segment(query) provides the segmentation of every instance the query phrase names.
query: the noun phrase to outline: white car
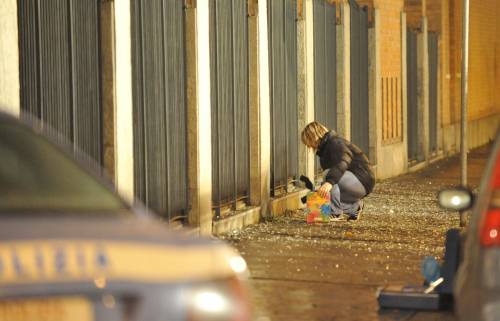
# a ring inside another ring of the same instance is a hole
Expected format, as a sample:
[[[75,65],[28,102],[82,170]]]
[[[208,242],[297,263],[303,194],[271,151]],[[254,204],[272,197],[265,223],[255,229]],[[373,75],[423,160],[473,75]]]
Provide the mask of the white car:
[[[78,163],[61,145],[55,144],[39,133],[37,128],[4,114],[0,114],[0,320],[49,320],[53,321],[146,320],[170,321],[191,320],[246,321],[250,319],[249,306],[241,279],[248,272],[244,259],[231,247],[219,241],[191,237],[184,233],[171,230],[157,219],[123,201],[104,180],[93,174],[92,170]]]

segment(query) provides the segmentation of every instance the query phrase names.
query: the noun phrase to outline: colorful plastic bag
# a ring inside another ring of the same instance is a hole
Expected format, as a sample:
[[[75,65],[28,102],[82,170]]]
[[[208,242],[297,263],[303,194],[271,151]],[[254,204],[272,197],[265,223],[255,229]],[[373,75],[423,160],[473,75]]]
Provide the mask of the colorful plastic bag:
[[[306,209],[305,208],[306,217],[306,221],[308,224],[317,223],[326,223],[330,221],[331,216],[331,212],[330,201],[329,197],[325,198],[321,197],[318,192],[311,192],[307,194]]]

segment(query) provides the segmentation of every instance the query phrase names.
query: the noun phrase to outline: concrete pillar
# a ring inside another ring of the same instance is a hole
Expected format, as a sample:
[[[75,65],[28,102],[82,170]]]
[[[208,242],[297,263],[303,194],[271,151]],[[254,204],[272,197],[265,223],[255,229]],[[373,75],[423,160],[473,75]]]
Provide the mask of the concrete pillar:
[[[101,40],[100,39],[101,51],[101,72],[103,120],[103,149],[104,167],[110,178],[114,181],[115,175],[115,158],[114,154],[115,142],[115,52],[114,46],[115,42],[114,1],[101,2],[100,20]]]
[[[259,48],[258,43],[258,18],[254,1],[249,1],[248,34],[248,61],[249,65],[248,69],[249,83],[249,116],[250,138],[250,205],[259,206],[261,201],[260,174],[260,141],[259,122],[260,118],[259,97],[259,93],[258,52]],[[255,9],[250,12],[250,8]]]
[[[261,215],[264,217],[268,215],[268,205],[270,197],[271,163],[270,159],[271,155],[271,136],[270,87],[269,58],[267,6],[269,1],[274,0],[261,0],[257,2],[259,15],[258,22],[258,85],[259,95],[258,99],[259,107],[259,113],[258,117],[259,121],[260,162],[259,167],[260,175],[259,179],[260,191]]]
[[[381,42],[380,13],[380,9],[374,9],[373,16],[374,21],[372,30],[369,34],[370,47],[369,62],[369,92],[370,96],[369,107],[370,111],[374,110],[374,115],[370,113],[369,125],[371,131],[374,125],[375,127],[375,137],[370,137],[370,151],[372,144],[372,139],[375,139],[375,146],[376,156],[374,169],[376,177],[379,177],[379,169],[381,160],[382,146],[382,132],[383,128],[382,119],[382,97],[381,88],[382,84],[381,69],[381,50],[380,46]],[[371,124],[375,121],[375,125]]]
[[[418,87],[418,98],[419,120],[419,148],[423,153],[425,161],[428,161],[429,157],[429,71],[428,48],[428,36],[427,17],[422,17],[422,31],[418,36],[417,42],[418,58]]]
[[[379,119],[381,115],[378,111],[380,107],[379,103],[381,100],[381,93],[379,89],[381,84],[380,63],[380,13],[379,9],[374,9],[373,14],[374,23],[372,28],[369,29],[369,53],[368,57],[369,73],[369,154],[369,158],[372,165],[376,166],[378,159],[377,155],[381,145],[381,133],[379,123]]]
[[[342,24],[337,27],[337,132],[342,136],[349,140],[351,135],[350,116],[350,91],[351,93],[350,84],[350,7],[348,2],[343,2],[339,5],[342,19]]]
[[[133,107],[132,96],[131,33],[131,21],[130,0],[121,0],[115,2],[114,6],[115,26],[115,49],[117,53],[115,63],[116,63],[115,74],[116,105],[115,116],[116,131],[115,142],[115,183],[119,191],[129,202],[133,202],[134,198],[134,170],[133,147]]]
[[[314,178],[315,155],[313,150],[307,147],[301,142],[300,133],[307,124],[315,120],[314,79],[314,27],[313,0],[304,0],[303,15],[297,21],[298,66],[299,89],[298,102],[299,117],[298,122],[299,133],[298,137],[299,143],[299,173]]]
[[[189,222],[193,225],[199,227],[200,235],[211,235],[212,231],[212,169],[211,140],[211,90],[210,85],[209,24],[209,0],[198,0],[195,8],[188,6],[186,13],[186,49],[188,112],[188,168],[190,204]]]
[[[407,75],[408,71],[407,54],[407,20],[406,13],[402,11],[401,16],[401,86],[402,108],[402,135],[404,155],[403,155],[405,167],[406,172],[408,165],[408,136],[407,132],[408,126],[408,80]]]
[[[302,8],[297,20],[297,70],[298,74],[297,95],[298,119],[298,125],[299,131],[306,126],[310,119],[307,109],[307,102],[306,61],[305,57],[306,53],[305,20]],[[306,146],[299,141],[298,151],[299,155],[298,164],[300,173],[307,173],[308,163],[308,150]],[[299,5],[301,9],[303,5],[302,2]]]
[[[260,125],[259,83],[259,17],[258,4],[256,0],[250,0],[248,4],[248,82],[249,86],[248,97],[249,112],[250,134],[250,205],[255,206],[261,206],[262,198],[262,180],[261,163],[260,158],[262,157],[261,148],[262,144],[261,140]],[[267,18],[264,11],[262,20]]]
[[[11,114],[15,116],[19,116],[20,110],[20,97],[19,56],[17,6],[17,0],[2,0],[0,3],[0,87],[0,110]]]
[[[186,97],[187,119],[187,145],[188,151],[187,155],[188,187],[188,200],[189,206],[188,221],[191,226],[195,227],[199,227],[200,222],[199,203],[199,187],[198,174],[199,170],[198,165],[199,158],[198,147],[198,134],[197,132],[199,116],[197,110],[198,107],[197,102],[197,86],[196,35],[196,8],[191,4],[186,4],[185,17],[185,46],[186,56],[185,60],[186,72]]]

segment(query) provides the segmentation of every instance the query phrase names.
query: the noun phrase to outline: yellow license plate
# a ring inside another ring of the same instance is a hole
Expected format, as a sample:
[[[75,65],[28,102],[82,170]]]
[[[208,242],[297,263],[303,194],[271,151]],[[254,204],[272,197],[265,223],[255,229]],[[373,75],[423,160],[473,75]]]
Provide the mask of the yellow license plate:
[[[62,297],[56,298],[17,299],[0,300],[0,321],[94,321],[94,309],[92,303],[87,299],[83,297]]]

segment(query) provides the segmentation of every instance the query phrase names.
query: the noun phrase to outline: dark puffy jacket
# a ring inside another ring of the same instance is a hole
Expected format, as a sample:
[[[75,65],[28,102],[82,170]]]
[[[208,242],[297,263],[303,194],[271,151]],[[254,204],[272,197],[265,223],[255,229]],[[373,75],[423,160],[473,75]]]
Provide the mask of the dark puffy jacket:
[[[359,147],[341,137],[337,136],[334,132],[328,132],[322,139],[318,147],[317,154],[320,158],[320,165],[325,170],[329,169],[325,180],[333,185],[337,183],[343,175],[346,170],[351,171],[360,181],[365,188],[368,194],[372,191],[375,184],[375,178],[373,172],[370,167],[369,160]]]

